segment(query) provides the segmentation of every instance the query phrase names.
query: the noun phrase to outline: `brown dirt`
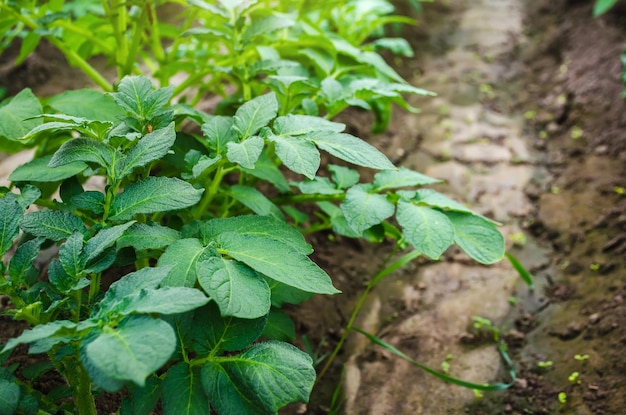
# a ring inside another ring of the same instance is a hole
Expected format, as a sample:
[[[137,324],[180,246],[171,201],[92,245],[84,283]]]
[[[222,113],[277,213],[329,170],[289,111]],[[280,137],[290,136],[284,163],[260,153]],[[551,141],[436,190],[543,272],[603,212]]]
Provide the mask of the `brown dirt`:
[[[525,4],[527,41],[495,64],[510,64],[516,68],[512,77],[500,77],[498,86],[511,94],[480,99],[483,105],[504,113],[535,111],[527,124],[527,133],[535,137],[533,144],[545,173],[538,176],[526,192],[534,204],[532,212],[522,219],[527,231],[549,249],[549,265],[535,270],[540,301],[521,304],[511,317],[513,324],[506,332],[519,377],[514,387],[506,391],[490,394],[462,411],[475,414],[626,414],[626,302],[626,196],[618,191],[626,186],[626,106],[622,93],[620,54],[626,40],[626,5],[620,2],[617,8],[599,20],[591,18],[591,1],[527,0]],[[317,249],[313,259],[334,278],[335,285],[344,292],[341,296],[316,298],[303,306],[288,310],[296,318],[299,338],[306,334],[314,347],[320,345],[320,354],[329,353],[338,340],[349,317],[347,312],[391,248],[388,244],[373,245],[320,233],[310,240]],[[0,68],[0,84],[30,86],[39,92],[66,89],[64,67],[46,65],[43,51],[19,70]],[[452,41],[446,36],[455,24],[446,18],[450,8],[442,2],[424,5],[426,10],[422,26],[411,32],[410,39],[417,52],[426,48],[442,54]],[[401,162],[419,150],[421,132],[406,133],[405,115],[397,109],[389,132],[369,139],[389,152],[391,159]],[[311,402],[307,407],[299,405],[284,412],[319,414],[327,413],[331,397],[341,376],[341,365],[347,357],[340,355],[332,370],[315,389]],[[356,111],[350,111],[341,117],[359,136],[368,137],[369,115]],[[20,331],[20,326],[0,317],[0,344]],[[382,306],[392,320],[407,311],[405,305],[391,302]],[[420,56],[413,60],[400,62],[402,71],[409,77],[420,70]],[[391,358],[372,350],[364,356],[373,364]],[[396,152],[392,144],[398,135],[408,137],[401,152]],[[562,408],[557,399],[558,392],[567,392],[568,402]],[[576,370],[582,383],[571,383],[566,379]],[[551,368],[541,371],[536,362],[553,361]],[[389,324],[383,328],[391,338],[395,326]],[[587,361],[574,360],[575,354],[590,355]],[[31,358],[22,354],[11,359],[22,362]],[[406,272],[415,272],[419,264],[413,263]],[[103,413],[114,412],[114,405],[102,409]]]

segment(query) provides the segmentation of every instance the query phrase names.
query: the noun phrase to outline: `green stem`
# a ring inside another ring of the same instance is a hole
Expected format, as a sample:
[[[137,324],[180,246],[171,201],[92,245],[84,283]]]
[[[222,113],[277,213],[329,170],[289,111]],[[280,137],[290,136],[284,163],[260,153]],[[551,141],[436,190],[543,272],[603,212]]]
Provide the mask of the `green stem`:
[[[146,8],[143,8],[141,14],[137,20],[132,31],[129,48],[125,59],[124,66],[124,73],[128,74],[132,73],[134,65],[136,61],[138,55],[138,51],[141,43],[141,39],[143,35],[143,31],[146,26],[148,22],[148,17]]]
[[[67,367],[64,374],[73,391],[73,396],[78,415],[97,415],[92,389],[92,383],[86,370],[78,363],[76,363],[76,367]],[[80,362],[80,357],[77,351],[74,362]]]
[[[106,55],[111,55],[114,51],[111,47],[111,45],[100,38],[92,35],[92,33],[65,20],[55,20],[55,25],[69,31],[79,35],[85,39],[99,46],[103,50]]]
[[[152,51],[157,61],[162,63],[165,58],[165,53],[162,45],[159,24],[157,17],[155,3],[150,1],[145,5],[148,9],[148,17],[150,25],[150,43]]]
[[[111,22],[116,40],[117,44],[116,55],[116,61],[118,72],[118,79],[122,79],[126,75],[124,65],[127,60],[128,54],[128,41],[126,37],[127,19],[126,0],[111,0],[111,6],[104,8]]]
[[[207,180],[210,184],[206,188],[206,190],[202,198],[196,207],[193,218],[197,220],[201,218],[208,208],[218,191],[221,183],[225,175],[229,172],[233,170],[233,168],[224,168],[224,162],[221,162],[218,166],[214,177]]]
[[[401,257],[388,267],[387,264],[396,252],[398,248],[396,248],[388,255],[380,269],[371,281],[370,281],[361,295],[354,309],[343,333],[335,348],[321,371],[317,377],[316,382],[317,384],[328,370],[345,342],[352,329],[354,323],[369,293],[382,279],[398,269],[402,267],[412,260],[421,255],[421,253],[417,251],[411,251]]]
[[[91,304],[96,295],[100,292],[101,279],[101,275],[102,274],[98,273],[92,276],[90,286],[89,292],[88,303]]]

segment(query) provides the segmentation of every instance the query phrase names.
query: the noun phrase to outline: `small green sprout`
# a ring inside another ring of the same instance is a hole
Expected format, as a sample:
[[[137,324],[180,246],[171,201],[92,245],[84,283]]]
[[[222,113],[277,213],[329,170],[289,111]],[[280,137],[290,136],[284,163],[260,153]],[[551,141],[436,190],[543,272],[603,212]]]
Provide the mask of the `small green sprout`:
[[[571,138],[575,140],[576,140],[582,137],[583,135],[583,131],[580,127],[576,126],[574,126],[571,131],[570,134]]]
[[[553,362],[551,361],[539,361],[538,363],[537,361],[537,366],[541,368],[545,369],[549,367],[553,366]]]
[[[568,378],[569,382],[573,384],[579,384],[582,382],[578,379],[580,374],[579,372],[573,372]]]
[[[449,373],[450,367],[450,363],[449,363],[454,357],[455,356],[451,354],[447,354],[449,355],[446,355],[445,359],[441,364],[442,371],[447,374]]]
[[[536,115],[536,111],[532,110],[529,110],[524,113],[524,118],[528,120],[532,120],[535,119]]]
[[[520,301],[520,299],[516,297],[512,296],[510,296],[509,298],[508,296],[508,301],[511,305],[512,306],[516,306]]]
[[[574,357],[574,359],[580,361],[584,361],[589,359],[589,355],[587,354],[580,355],[582,354],[576,354]]]
[[[558,400],[561,404],[562,406],[566,404],[567,400],[567,394],[564,392],[559,392],[558,396]]]
[[[615,186],[614,188],[614,192],[619,195],[623,195],[626,194],[626,188],[619,186]]]
[[[481,390],[475,389],[473,390],[475,397],[475,399],[478,400],[482,399],[484,396],[484,395]]]
[[[520,247],[525,245],[527,241],[526,235],[522,232],[517,232],[508,236],[509,240],[515,245]]]
[[[599,270],[600,268],[600,264],[595,263],[591,263],[593,264],[590,264],[589,269],[590,267],[590,270],[595,272]]]

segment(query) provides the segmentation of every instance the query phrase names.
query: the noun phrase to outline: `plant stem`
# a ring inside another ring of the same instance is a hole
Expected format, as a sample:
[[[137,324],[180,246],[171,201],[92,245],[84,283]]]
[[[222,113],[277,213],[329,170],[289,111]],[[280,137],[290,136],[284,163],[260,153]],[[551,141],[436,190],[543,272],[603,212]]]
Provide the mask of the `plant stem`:
[[[70,376],[67,377],[74,391],[73,395],[78,415],[97,415],[92,390],[92,383],[86,370],[79,364],[72,370],[78,371],[78,375]],[[80,361],[80,358],[78,355],[75,359],[76,363]]]
[[[369,293],[382,279],[398,269],[402,267],[412,260],[421,255],[421,253],[417,251],[411,251],[401,257],[388,267],[387,264],[396,252],[398,248],[395,248],[388,256],[383,263],[380,269],[366,287],[359,299],[354,309],[343,333],[335,348],[317,377],[316,385],[328,370],[342,347],[351,331],[357,317]]]
[[[213,178],[209,178],[210,183],[207,187],[205,192],[197,206],[193,215],[194,219],[200,219],[204,213],[208,208],[211,202],[217,193],[222,180],[227,173],[234,169],[224,168],[224,162],[218,162],[220,163]]]

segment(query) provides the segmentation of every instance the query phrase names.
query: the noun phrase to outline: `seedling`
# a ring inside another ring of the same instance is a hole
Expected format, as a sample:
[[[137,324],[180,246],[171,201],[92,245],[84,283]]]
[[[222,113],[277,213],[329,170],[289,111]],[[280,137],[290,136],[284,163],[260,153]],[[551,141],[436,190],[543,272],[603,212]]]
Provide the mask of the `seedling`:
[[[574,357],[575,360],[583,362],[589,359],[589,355],[587,354],[582,354],[584,355],[578,354],[577,353]]]
[[[568,378],[569,382],[573,384],[580,384],[581,382],[579,378],[579,372],[574,372],[570,374]]]
[[[537,361],[537,366],[542,369],[546,369],[551,367],[553,366],[553,362],[551,361],[539,361],[538,363]]]

